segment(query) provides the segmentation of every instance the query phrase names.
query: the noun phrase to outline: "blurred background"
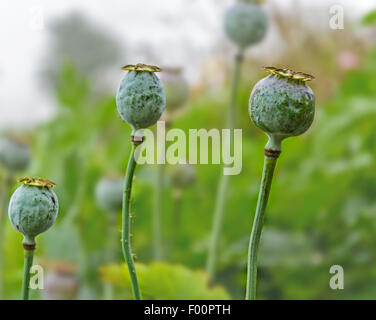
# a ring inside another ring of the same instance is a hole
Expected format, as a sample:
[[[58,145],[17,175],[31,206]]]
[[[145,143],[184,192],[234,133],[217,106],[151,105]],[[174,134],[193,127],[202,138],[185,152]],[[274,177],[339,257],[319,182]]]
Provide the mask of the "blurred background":
[[[376,7],[373,0],[351,1],[266,0],[263,5],[268,15],[269,29],[263,41],[247,49],[238,96],[236,128],[243,128],[243,169],[240,175],[230,177],[215,278],[209,282],[205,269],[217,187],[222,171],[220,165],[164,166],[163,188],[156,188],[158,166],[144,165],[138,167],[134,184],[132,238],[141,285],[146,299],[242,299],[244,295],[248,243],[263,165],[263,149],[268,138],[250,122],[248,115],[248,98],[253,85],[264,76],[263,66],[287,67],[314,75],[317,79],[309,83],[317,98],[315,121],[307,134],[284,142],[273,185],[261,242],[258,295],[260,299],[376,299],[376,199],[376,170],[374,159],[376,152]],[[0,299],[18,299],[20,291],[23,267],[22,236],[12,228],[6,215],[7,204],[20,176],[44,177],[56,181],[60,207],[57,221],[49,231],[37,238],[36,263],[43,266],[45,273],[44,290],[32,290],[31,297],[37,299],[131,299],[130,285],[120,248],[120,202],[122,179],[130,150],[130,127],[121,121],[116,111],[115,96],[119,81],[124,74],[120,66],[141,62],[166,67],[167,75],[158,74],[167,85],[176,77],[185,79],[181,104],[168,117],[170,128],[193,129],[225,128],[235,47],[226,37],[223,30],[223,16],[234,0],[105,1],[71,0],[55,2],[14,0],[0,2],[0,30],[1,44],[0,67],[0,144],[2,216],[0,233],[3,257],[0,266]],[[343,5],[345,16],[344,29],[334,30],[329,27],[330,7],[333,3]],[[342,265],[345,273],[345,290],[332,290],[329,286],[331,265]],[[160,206],[161,254],[155,255],[153,214]],[[31,160],[16,166],[1,153],[20,153]],[[172,101],[177,88],[166,95]]]

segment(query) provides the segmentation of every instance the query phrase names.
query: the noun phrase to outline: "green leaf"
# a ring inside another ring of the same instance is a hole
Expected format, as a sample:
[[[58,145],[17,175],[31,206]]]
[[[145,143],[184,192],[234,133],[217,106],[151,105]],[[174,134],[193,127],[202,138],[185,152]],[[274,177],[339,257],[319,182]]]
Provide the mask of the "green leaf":
[[[45,233],[44,237],[42,239],[43,245],[44,243],[45,252],[49,260],[54,261],[62,261],[74,263],[78,263],[82,262],[82,249],[79,237],[76,230],[74,226],[70,224],[59,224],[61,225],[54,226],[54,228]]]
[[[362,24],[367,25],[375,24],[376,22],[376,10],[373,10],[371,11],[364,16],[362,20]]]
[[[148,265],[137,263],[136,268],[142,293],[145,299],[176,299],[180,300],[191,299],[203,300],[210,299],[226,300],[231,298],[224,288],[217,286],[209,287],[208,276],[202,271],[194,271],[181,265],[173,265],[159,262],[155,262]],[[129,274],[125,264],[120,265],[112,264],[100,268],[101,277],[104,282],[108,282],[118,287],[126,288],[130,290],[130,283]]]
[[[72,150],[66,154],[63,161],[63,175],[61,181],[61,185],[64,192],[61,196],[64,196],[65,203],[69,202],[71,206],[78,192],[78,186],[80,182],[82,170],[83,170],[82,161],[78,151],[76,150]]]
[[[87,80],[80,77],[75,67],[71,63],[67,63],[62,66],[59,81],[56,88],[56,95],[59,101],[62,106],[67,107],[73,109],[79,108],[88,98],[90,91],[89,84]]]

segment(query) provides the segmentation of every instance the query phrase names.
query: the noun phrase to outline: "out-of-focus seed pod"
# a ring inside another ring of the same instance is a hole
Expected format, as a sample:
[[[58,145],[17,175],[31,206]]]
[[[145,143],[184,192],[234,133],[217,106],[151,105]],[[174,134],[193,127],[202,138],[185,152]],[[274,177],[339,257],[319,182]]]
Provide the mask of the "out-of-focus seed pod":
[[[225,22],[224,26],[225,32],[229,39],[241,49],[244,49],[253,44],[260,42],[266,35],[268,23],[268,18],[263,8],[258,3],[244,2],[238,2],[228,9],[225,15]]]
[[[171,173],[171,182],[174,188],[183,189],[184,189],[192,185],[196,180],[196,171],[194,167],[192,165],[188,164],[180,164],[182,165],[177,165],[172,168]]]
[[[6,169],[10,171],[22,171],[26,169],[29,165],[31,160],[31,152],[28,144],[21,140],[14,137],[8,136],[10,137],[4,137],[0,139],[0,165]]]
[[[188,83],[182,73],[182,70],[179,68],[164,68],[160,78],[163,84],[165,90],[166,98],[166,111],[173,112],[180,108],[184,105],[188,98],[189,94],[189,87]]]
[[[95,191],[96,200],[101,208],[106,211],[112,212],[120,210],[122,207],[122,199],[123,195],[124,181],[122,177],[109,176],[104,178],[100,179],[96,186]]]

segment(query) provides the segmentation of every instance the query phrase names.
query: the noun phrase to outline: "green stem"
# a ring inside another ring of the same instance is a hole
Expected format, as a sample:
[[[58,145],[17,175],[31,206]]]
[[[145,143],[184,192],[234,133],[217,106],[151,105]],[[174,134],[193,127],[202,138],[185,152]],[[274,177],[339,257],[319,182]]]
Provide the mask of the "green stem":
[[[4,217],[0,217],[0,300],[3,299],[4,299],[4,275],[5,271],[4,264],[4,248],[5,228],[5,219]]]
[[[132,289],[133,295],[135,300],[142,300],[140,288],[138,282],[137,276],[131,249],[131,231],[130,233],[131,225],[131,221],[130,204],[132,185],[134,173],[136,165],[135,156],[135,143],[133,145],[126,172],[124,190],[123,197],[122,220],[122,249],[124,257],[128,267]]]
[[[1,190],[1,203],[0,203],[2,211],[0,213],[0,299],[4,299],[4,275],[5,271],[4,264],[4,241],[5,233],[6,219],[8,207],[8,200],[9,190],[12,184],[13,180],[11,176],[6,174],[4,178],[3,185],[3,190]]]
[[[234,60],[234,66],[232,78],[232,84],[230,100],[228,111],[227,125],[229,129],[233,129],[235,125],[237,111],[236,110],[237,98],[237,94],[240,80],[241,68],[244,57],[244,53],[241,49],[236,55]]]
[[[219,244],[221,235],[224,215],[224,208],[225,208],[229,177],[222,174],[218,186],[215,204],[215,208],[213,218],[211,237],[210,239],[208,256],[206,266],[206,270],[210,280],[213,280],[215,276],[215,270],[219,248]],[[236,115],[237,94],[239,85],[241,67],[243,59],[243,52],[241,49],[236,56],[232,79],[232,85],[229,108],[228,107],[227,126],[229,129],[233,129],[235,125]],[[223,172],[223,167],[221,169]]]
[[[154,242],[153,240],[154,249],[153,247],[154,257],[155,260],[163,260],[162,233],[162,224],[161,219],[162,205],[162,201],[164,181],[164,170],[165,166],[163,164],[159,164],[157,168],[157,175],[155,189],[155,194],[153,222],[153,236]]]
[[[110,234],[108,245],[108,261],[111,262],[117,262],[118,256],[118,233],[117,218],[117,214],[118,214],[117,210],[113,210],[115,211],[108,212],[109,216],[108,219]]]
[[[22,290],[21,299],[24,300],[29,300],[29,294],[30,274],[30,270],[32,266],[33,262],[34,250],[29,250],[25,249],[24,252],[24,273],[23,277]]]
[[[262,229],[263,225],[264,217],[269,195],[270,190],[272,182],[273,175],[278,156],[276,157],[271,157],[265,156],[263,172],[255,215],[251,233],[250,238],[248,256],[247,279],[246,296],[246,300],[256,300],[257,265],[257,259],[258,251]]]
[[[219,188],[218,188],[216,201],[212,228],[212,232],[210,242],[209,253],[206,268],[208,275],[210,280],[213,280],[215,276],[215,268],[218,254],[220,237],[222,230],[224,214],[224,210],[229,176],[223,174],[219,183]]]
[[[117,262],[118,238],[117,221],[117,210],[107,212],[108,216],[108,226],[110,235],[108,240],[107,251],[107,263],[113,263]],[[103,295],[105,300],[113,300],[114,294],[114,289],[113,284],[106,282],[103,287],[104,291]]]
[[[181,222],[181,212],[183,199],[182,195],[183,191],[180,189],[176,190],[174,190],[173,200],[172,223],[172,227],[170,243],[170,250],[173,254],[173,249],[175,246],[176,239],[177,239],[180,232]]]

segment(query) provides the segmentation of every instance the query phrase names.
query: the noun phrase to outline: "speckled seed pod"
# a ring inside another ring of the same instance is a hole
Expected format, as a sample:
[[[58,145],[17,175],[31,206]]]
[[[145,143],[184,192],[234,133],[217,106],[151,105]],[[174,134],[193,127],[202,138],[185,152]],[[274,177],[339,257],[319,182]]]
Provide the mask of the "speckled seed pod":
[[[124,183],[123,178],[119,177],[120,178],[114,177],[104,177],[97,183],[95,191],[96,201],[97,199],[98,204],[103,210],[108,211],[119,211],[122,207],[122,202]]]
[[[229,39],[240,48],[243,49],[253,44],[257,43],[263,39],[267,31],[268,20],[265,12],[261,6],[255,3],[250,3],[240,2],[229,8],[225,15],[225,22],[224,26],[225,32]]]
[[[139,64],[137,65],[130,65],[123,67],[123,70],[128,70],[129,72],[122,78],[116,97],[117,109],[122,120],[128,123],[133,129],[132,135],[134,135],[137,130],[146,128],[156,123],[161,116],[165,108],[166,100],[162,83],[154,73],[162,70],[157,67]]]
[[[10,171],[21,171],[25,170],[28,166],[31,160],[31,153],[28,145],[25,143],[17,139],[8,137],[5,137],[0,140],[0,164],[5,168]]]
[[[35,242],[34,237],[50,228],[56,219],[58,211],[58,200],[56,194],[51,189],[55,184],[51,181],[39,179],[22,178],[18,181],[23,183],[13,194],[10,200],[8,212],[12,226],[24,236],[24,244],[28,244],[33,245]]]
[[[164,68],[161,76],[161,80],[163,84],[165,90],[166,96],[166,110],[169,112],[173,112],[182,107],[187,100],[189,93],[189,87],[187,82],[182,73],[181,68]]]
[[[194,183],[196,179],[196,173],[195,169],[192,165],[186,164],[181,164],[183,165],[178,165],[173,168],[171,172],[171,182],[174,187],[181,189],[187,188],[188,187]]]
[[[305,73],[296,72],[286,69],[279,69],[272,67],[266,67],[265,70],[271,74],[259,81],[254,87],[249,100],[249,114],[255,125],[264,131],[270,138],[267,147],[273,150],[280,150],[280,143],[285,138],[302,134],[310,127],[314,118],[315,106],[315,97],[313,92],[306,82],[315,78]]]

